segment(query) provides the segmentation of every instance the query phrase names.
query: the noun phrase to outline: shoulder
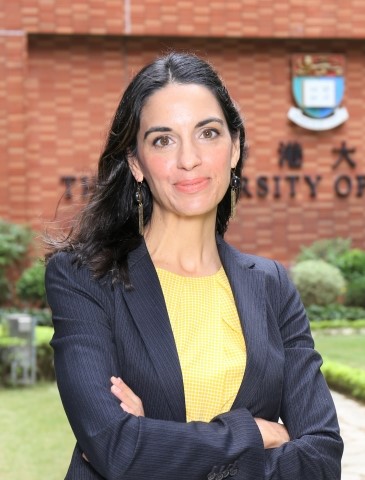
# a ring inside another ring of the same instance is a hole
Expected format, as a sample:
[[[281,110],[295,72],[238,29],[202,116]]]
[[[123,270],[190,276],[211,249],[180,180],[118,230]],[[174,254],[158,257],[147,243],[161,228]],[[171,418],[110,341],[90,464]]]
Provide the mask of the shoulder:
[[[90,268],[86,265],[81,263],[75,253],[71,252],[58,252],[48,259],[46,265],[45,280],[46,286],[55,284],[56,283],[68,282],[70,285],[74,285],[81,289],[86,288],[92,291],[103,290],[101,291],[111,290],[111,283],[110,276],[106,276],[100,279],[95,278]]]
[[[115,289],[113,289],[110,278],[95,279],[89,267],[85,265],[78,265],[76,254],[67,252],[60,252],[53,255],[48,261],[46,267],[45,280],[45,284],[47,299],[52,311],[65,311],[75,309],[90,309],[96,307],[104,311],[108,318],[112,318],[114,314],[114,301]]]
[[[229,271],[233,273],[235,281],[245,278],[252,273],[260,276],[265,281],[267,292],[276,295],[280,291],[292,290],[294,286],[285,267],[279,262],[275,260],[261,256],[244,253],[221,239],[217,242],[222,261],[224,265]]]
[[[92,273],[85,266],[79,267],[77,263],[77,257],[75,253],[62,251],[54,254],[47,260],[46,265],[46,280],[49,275],[55,273],[67,275],[76,275],[78,271],[84,275],[89,275]]]
[[[285,273],[286,271],[285,267],[279,262],[273,259],[261,256],[246,253],[242,252],[225,241],[221,239],[217,242],[220,253],[221,252],[225,256],[238,263],[243,267],[247,268],[251,270],[261,271],[267,274],[277,277],[283,272]]]
[[[266,301],[281,320],[283,322],[294,313],[304,318],[305,312],[298,292],[285,267],[280,263],[274,260],[260,256],[243,253],[224,242],[225,261],[228,257],[229,272],[233,272],[231,278],[236,286],[240,284],[249,282],[251,286],[250,292],[257,298],[257,292],[264,296]],[[264,289],[262,291],[262,285],[264,285]]]

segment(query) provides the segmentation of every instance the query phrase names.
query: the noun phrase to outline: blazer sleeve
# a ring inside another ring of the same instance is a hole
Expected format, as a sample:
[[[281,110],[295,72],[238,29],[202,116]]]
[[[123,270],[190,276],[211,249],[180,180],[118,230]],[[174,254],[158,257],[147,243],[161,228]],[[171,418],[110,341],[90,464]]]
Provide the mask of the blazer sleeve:
[[[164,480],[186,477],[194,480],[219,478],[212,471],[215,465],[219,465],[219,472],[227,472],[242,480],[264,480],[264,450],[261,435],[251,414],[247,409],[241,408],[219,416],[209,423],[198,422],[182,423],[134,416],[124,412],[119,406],[119,402],[110,392],[110,377],[119,371],[116,348],[114,343],[111,318],[115,314],[112,289],[93,279],[87,267],[75,268],[70,254],[62,253],[51,257],[46,270],[46,288],[48,301],[52,311],[55,332],[51,343],[54,350],[54,360],[57,382],[64,408],[79,445],[88,458],[92,467],[105,479],[139,480],[154,478]]]
[[[280,416],[283,422],[288,429],[291,441],[278,448],[265,451],[265,479],[276,480],[290,480],[294,479],[309,480],[339,480],[341,476],[341,458],[343,450],[343,443],[339,433],[339,428],[334,404],[330,392],[320,369],[322,362],[320,355],[315,351],[307,317],[298,293],[288,276],[284,268],[280,264],[276,264],[280,285],[279,291],[280,307],[278,314],[278,320],[285,353],[284,380]]]

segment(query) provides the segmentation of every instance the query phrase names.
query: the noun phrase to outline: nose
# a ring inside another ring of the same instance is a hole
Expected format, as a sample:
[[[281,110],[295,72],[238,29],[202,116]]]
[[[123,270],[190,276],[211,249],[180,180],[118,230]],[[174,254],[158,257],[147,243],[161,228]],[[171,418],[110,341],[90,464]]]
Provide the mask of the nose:
[[[201,158],[200,154],[199,149],[192,141],[186,141],[181,143],[178,154],[177,164],[179,168],[186,170],[192,170],[197,166],[201,164]]]

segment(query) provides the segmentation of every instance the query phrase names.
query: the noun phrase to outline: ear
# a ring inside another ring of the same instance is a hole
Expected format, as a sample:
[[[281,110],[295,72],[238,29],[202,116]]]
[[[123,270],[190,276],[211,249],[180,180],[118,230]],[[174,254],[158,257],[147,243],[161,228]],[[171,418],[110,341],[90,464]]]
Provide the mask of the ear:
[[[133,175],[137,182],[142,182],[144,177],[142,170],[141,170],[139,162],[136,156],[132,155],[128,155],[128,164],[131,171]]]
[[[240,154],[240,138],[238,134],[235,139],[233,141],[232,149],[231,164],[231,168],[235,168],[239,160]]]

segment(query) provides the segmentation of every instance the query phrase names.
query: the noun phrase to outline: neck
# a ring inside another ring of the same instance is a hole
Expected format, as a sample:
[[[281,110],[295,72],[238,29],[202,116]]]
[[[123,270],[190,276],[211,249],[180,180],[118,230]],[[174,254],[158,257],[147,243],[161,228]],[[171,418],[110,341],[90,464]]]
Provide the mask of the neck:
[[[204,219],[200,217],[177,218],[175,217],[168,220],[152,218],[150,223],[146,229],[145,236],[146,245],[155,266],[162,268],[181,275],[192,276],[197,276],[210,275],[216,273],[221,266],[220,260],[216,243],[215,232],[215,215]]]

